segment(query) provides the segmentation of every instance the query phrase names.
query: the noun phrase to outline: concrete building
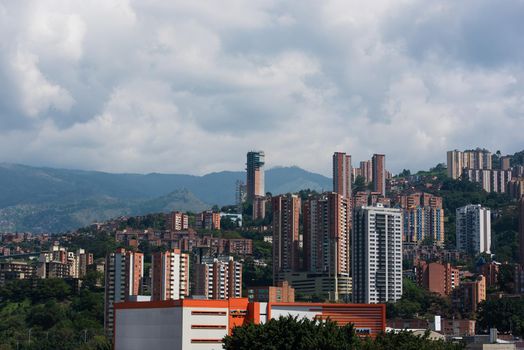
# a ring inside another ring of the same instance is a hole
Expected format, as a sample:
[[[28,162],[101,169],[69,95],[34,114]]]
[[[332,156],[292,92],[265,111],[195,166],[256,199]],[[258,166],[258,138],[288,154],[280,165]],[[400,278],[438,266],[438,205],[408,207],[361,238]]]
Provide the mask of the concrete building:
[[[255,196],[252,202],[252,216],[253,220],[257,220],[264,219],[266,214],[266,204],[267,200],[265,196]]]
[[[270,302],[268,303],[284,302],[286,303],[295,301],[295,290],[291,287],[287,281],[281,281],[276,284],[276,286],[260,286],[248,288],[248,300],[251,302]]]
[[[351,300],[352,288],[352,277],[346,274],[331,275],[323,272],[318,273],[303,271],[298,272],[281,273],[279,277],[282,281],[286,281],[295,289],[295,293],[307,297],[316,296],[326,300],[337,301],[347,301]]]
[[[359,303],[381,303],[401,299],[402,290],[402,213],[401,209],[386,208],[378,205],[373,207],[367,206],[355,208],[352,235],[352,265],[353,287],[353,301]]]
[[[492,154],[487,150],[478,148],[474,150],[459,151],[455,150],[447,152],[447,166],[448,176],[454,179],[460,178],[463,174],[463,169],[482,170],[488,170],[492,169]]]
[[[246,165],[247,177],[246,182],[247,200],[251,204],[256,196],[265,196],[264,178],[264,174],[265,154],[263,151],[251,151],[247,153],[247,161]]]
[[[172,232],[183,231],[188,229],[189,227],[189,218],[187,214],[179,211],[174,211],[169,214],[168,213],[167,222],[167,226]]]
[[[336,286],[338,278],[350,277],[351,254],[350,249],[350,218],[351,214],[349,200],[338,194],[333,192],[328,192],[317,197],[313,197],[304,202],[303,209],[303,223],[304,231],[303,235],[304,263],[304,267],[307,272],[327,275],[333,277],[334,284],[332,287],[333,294],[329,297],[333,300],[338,300],[338,287]]]
[[[196,216],[195,223],[197,229],[214,230],[220,230],[220,220],[221,218],[220,213],[207,210],[201,213]]]
[[[490,210],[479,205],[470,204],[456,209],[456,246],[459,251],[466,252],[473,255],[481,253],[486,253],[490,254],[491,242],[491,221]]]
[[[243,181],[239,180],[237,180],[235,184],[235,201],[237,214],[238,214],[242,215],[243,209],[243,204],[246,200],[246,186]]]
[[[450,295],[454,289],[458,287],[460,284],[459,270],[448,263],[443,264],[435,262],[427,263],[425,261],[421,261],[416,267],[416,277],[418,285],[433,293],[437,293],[444,297]]]
[[[351,198],[351,186],[352,182],[351,177],[352,177],[351,162],[351,156],[341,152],[335,152],[333,156],[333,192],[337,193],[346,198],[349,199]]]
[[[381,154],[374,154],[372,158],[373,182],[373,192],[379,192],[382,196],[386,196],[386,172],[385,155]]]
[[[290,315],[302,318],[321,320],[329,318],[341,326],[352,323],[360,336],[369,336],[374,337],[385,331],[386,324],[385,313],[385,305],[325,304],[315,303],[268,303],[250,302],[246,299],[210,300],[198,300],[185,299],[174,301],[148,302],[136,303],[128,302],[116,304],[114,350],[162,349],[185,350],[199,349],[203,350],[222,349],[222,339],[231,332],[234,327],[250,323],[258,324],[267,322],[268,320]]]
[[[194,288],[191,294],[194,296],[204,297],[208,299],[217,299],[240,298],[242,295],[242,263],[234,261],[233,257],[228,256],[226,257],[203,257],[200,263],[196,264],[194,268],[194,275],[192,278],[194,282]]]
[[[296,195],[288,194],[286,195],[279,195],[272,198],[273,221],[272,225],[273,231],[273,280],[275,284],[278,279],[278,274],[284,272],[298,271],[300,267],[299,246],[299,223],[300,207],[301,203],[300,198]]]
[[[141,294],[141,283],[143,276],[143,254],[139,252],[127,251],[122,248],[118,248],[115,252],[110,254],[106,257],[105,270],[105,303],[104,324],[107,335],[111,337],[113,333],[114,311],[114,304],[116,303],[130,300],[133,296],[137,296]]]
[[[178,248],[164,252],[154,252],[152,258],[152,300],[173,300],[182,299],[189,296],[189,255],[181,252]]]

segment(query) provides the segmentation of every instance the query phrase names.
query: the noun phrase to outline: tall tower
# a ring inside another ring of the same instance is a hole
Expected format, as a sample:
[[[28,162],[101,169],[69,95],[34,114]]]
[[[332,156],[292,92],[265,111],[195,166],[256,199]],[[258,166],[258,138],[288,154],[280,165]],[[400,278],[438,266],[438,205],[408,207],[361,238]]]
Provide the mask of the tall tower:
[[[463,168],[464,168],[463,163],[463,161],[464,157],[462,152],[457,150],[447,151],[447,171],[448,177],[452,178],[453,179],[457,179],[461,177]]]
[[[333,156],[333,191],[348,199],[352,198],[351,197],[351,173],[352,175],[351,166],[351,155],[346,155],[346,153],[339,152],[335,152]]]
[[[141,283],[143,276],[143,254],[139,252],[127,251],[122,248],[118,248],[115,252],[110,254],[106,257],[105,270],[105,309],[104,318],[106,331],[109,337],[112,337],[113,332],[114,312],[114,303],[126,301],[132,296],[139,295],[141,290]]]
[[[300,203],[300,198],[296,195],[286,194],[288,195],[279,195],[272,198],[273,222],[273,277],[274,283],[277,283],[279,272],[287,272],[298,271],[300,262],[299,257],[299,225]]]
[[[304,231],[304,266],[307,271],[318,273],[324,273],[332,275],[350,275],[350,207],[348,199],[334,192],[323,193],[319,198],[310,198],[304,204],[303,209]]]
[[[375,206],[363,206],[355,209],[352,233],[352,251],[353,301],[357,303],[380,303],[399,300],[402,295],[402,213],[400,209],[384,208],[380,203]]]
[[[373,182],[374,192],[379,192],[382,196],[386,196],[386,186],[385,181],[386,177],[385,170],[385,155],[381,154],[373,154],[372,160]]]
[[[251,151],[247,153],[247,161],[246,165],[247,175],[246,183],[247,195],[247,201],[251,204],[256,196],[265,196],[264,179],[264,173],[265,155],[263,151]]]

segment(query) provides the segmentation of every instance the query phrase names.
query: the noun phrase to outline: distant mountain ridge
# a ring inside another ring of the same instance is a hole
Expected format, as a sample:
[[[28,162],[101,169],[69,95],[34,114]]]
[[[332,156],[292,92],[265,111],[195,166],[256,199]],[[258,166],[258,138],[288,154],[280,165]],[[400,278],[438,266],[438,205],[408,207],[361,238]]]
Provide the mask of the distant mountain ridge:
[[[119,174],[91,171],[61,169],[2,163],[0,167],[0,231],[60,232],[89,224],[95,221],[103,220],[122,215],[139,215],[157,211],[169,211],[173,209],[197,211],[216,205],[234,204],[235,184],[237,180],[245,181],[245,172],[237,171],[228,171],[216,172],[200,176],[177,174]],[[266,191],[274,194],[292,192],[310,188],[318,191],[330,189],[332,183],[330,178],[295,167],[278,167],[266,171]]]

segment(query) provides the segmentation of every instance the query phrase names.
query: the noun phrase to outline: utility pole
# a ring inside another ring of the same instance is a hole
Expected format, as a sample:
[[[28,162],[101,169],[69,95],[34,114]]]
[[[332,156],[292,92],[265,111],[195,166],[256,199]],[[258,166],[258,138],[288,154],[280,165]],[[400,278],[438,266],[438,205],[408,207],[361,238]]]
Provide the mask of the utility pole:
[[[32,344],[31,343],[31,335],[32,329],[31,327],[28,331],[28,345]]]
[[[87,329],[84,329],[84,343],[87,343]]]

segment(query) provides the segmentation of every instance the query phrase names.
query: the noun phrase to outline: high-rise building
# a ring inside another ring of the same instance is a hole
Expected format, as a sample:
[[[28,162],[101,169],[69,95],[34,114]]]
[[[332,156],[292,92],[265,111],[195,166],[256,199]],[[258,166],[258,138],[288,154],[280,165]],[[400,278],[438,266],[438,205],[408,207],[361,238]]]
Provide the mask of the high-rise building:
[[[304,232],[303,236],[304,246],[304,266],[307,271],[318,273],[325,273],[333,276],[340,275],[350,276],[350,217],[351,213],[348,199],[334,192],[329,192],[316,197],[310,198],[304,202],[303,209],[303,218]]]
[[[337,193],[348,199],[352,198],[351,197],[351,185],[352,183],[351,178],[352,174],[351,167],[351,156],[341,152],[335,152],[333,156],[333,192]]]
[[[273,233],[273,279],[275,284],[278,279],[278,273],[285,272],[298,271],[300,267],[299,250],[299,230],[300,198],[296,195],[288,194],[286,195],[279,195],[272,198],[273,224],[272,223]]]
[[[172,232],[187,230],[189,226],[189,218],[187,214],[179,211],[175,211],[168,214],[167,222],[167,226]]]
[[[114,317],[114,304],[118,302],[128,301],[131,296],[136,296],[140,294],[142,288],[141,283],[143,276],[143,254],[139,252],[127,251],[122,248],[118,248],[115,252],[110,254],[106,257],[105,270],[105,317],[104,322],[106,331],[109,337],[112,337]]]
[[[256,220],[265,219],[266,205],[267,200],[265,196],[256,196],[253,198],[252,205],[252,216],[253,220]]]
[[[456,209],[456,245],[458,250],[474,255],[481,253],[490,253],[491,243],[491,223],[490,210],[479,205],[470,204]]]
[[[520,257],[520,261],[522,266],[524,267],[524,196],[520,198],[519,203],[519,237]]]
[[[191,295],[200,296],[210,299],[217,299],[240,298],[242,290],[242,264],[236,261],[231,257],[203,257],[200,263],[195,265],[194,272],[194,289]]]
[[[462,152],[457,150],[452,150],[454,151],[448,151],[447,154],[447,169],[448,177],[450,177],[453,179],[458,179],[462,175],[463,163],[463,157]]]
[[[360,161],[361,177],[362,175],[365,181],[365,185],[373,181],[373,164],[371,160],[366,160],[368,161]]]
[[[173,300],[182,299],[189,296],[189,255],[181,253],[179,249],[172,249],[174,250],[163,252],[154,252],[152,258],[152,300]]]
[[[265,155],[263,151],[251,151],[247,153],[247,161],[246,165],[247,177],[246,185],[247,193],[247,201],[251,204],[256,196],[265,196],[264,177],[264,173]]]
[[[352,231],[352,265],[353,287],[353,301],[359,303],[381,303],[399,300],[402,295],[402,213],[401,209],[385,208],[379,204],[375,206],[364,206],[355,208]]]
[[[214,212],[212,210],[208,210],[196,215],[195,223],[197,229],[216,230],[220,230],[220,213]]]
[[[379,192],[382,196],[386,196],[386,176],[385,155],[381,154],[374,154],[372,158],[373,186],[374,192]]]

